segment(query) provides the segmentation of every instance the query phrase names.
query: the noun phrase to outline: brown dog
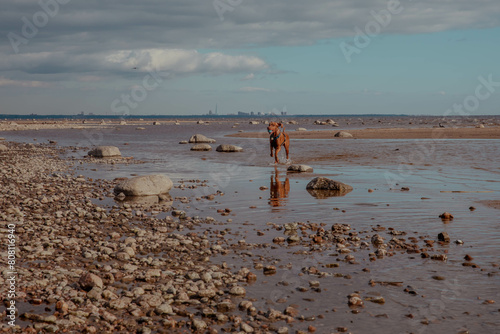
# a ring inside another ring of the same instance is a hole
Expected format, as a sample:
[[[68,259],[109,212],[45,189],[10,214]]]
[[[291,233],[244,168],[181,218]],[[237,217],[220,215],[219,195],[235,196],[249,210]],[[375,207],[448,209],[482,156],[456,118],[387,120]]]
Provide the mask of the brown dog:
[[[289,146],[290,142],[288,134],[284,132],[284,127],[282,123],[271,122],[267,128],[268,132],[270,135],[270,148],[271,152],[270,156],[273,157],[273,152],[275,159],[275,163],[279,163],[278,153],[283,145],[285,147],[286,155],[286,159],[289,160]],[[280,126],[283,130],[283,131],[280,131]]]

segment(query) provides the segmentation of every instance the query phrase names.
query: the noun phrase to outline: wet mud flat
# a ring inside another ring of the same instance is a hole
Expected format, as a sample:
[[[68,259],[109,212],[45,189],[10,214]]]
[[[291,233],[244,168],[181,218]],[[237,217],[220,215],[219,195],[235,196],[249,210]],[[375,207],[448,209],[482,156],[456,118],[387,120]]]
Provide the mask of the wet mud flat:
[[[362,228],[330,219],[310,221],[287,216],[287,222],[259,222],[267,217],[258,214],[239,217],[232,197],[216,189],[207,179],[188,179],[175,182],[170,198],[142,199],[138,201],[114,201],[113,189],[118,181],[78,175],[77,165],[85,164],[131,164],[130,158],[101,161],[64,157],[71,148],[8,142],[8,151],[0,151],[1,211],[2,236],[6,234],[6,225],[14,223],[17,240],[17,328],[12,328],[3,321],[2,330],[6,332],[41,332],[206,333],[240,332],[245,333],[365,333],[405,332],[415,333],[452,332],[495,332],[499,327],[498,287],[499,283],[499,262],[474,258],[466,250],[467,241],[451,238],[445,233],[425,233],[394,228],[389,225],[370,223],[367,216]],[[211,216],[197,216],[195,207],[213,207]],[[6,303],[6,278],[2,275],[0,283],[1,295]],[[2,269],[7,266],[5,252],[2,248]],[[341,213],[342,208],[332,208],[332,214]],[[481,289],[474,288],[481,281]]]

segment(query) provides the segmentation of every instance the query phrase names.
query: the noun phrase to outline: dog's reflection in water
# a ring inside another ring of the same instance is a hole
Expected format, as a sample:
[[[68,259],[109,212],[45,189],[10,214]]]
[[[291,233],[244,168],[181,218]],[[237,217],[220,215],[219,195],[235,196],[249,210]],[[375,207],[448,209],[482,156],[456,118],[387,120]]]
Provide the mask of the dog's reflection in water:
[[[290,185],[288,177],[283,181],[279,181],[279,171],[275,166],[275,173],[271,175],[270,184],[270,195],[269,204],[273,207],[278,207],[286,205],[286,199],[288,198],[288,194],[290,189]]]

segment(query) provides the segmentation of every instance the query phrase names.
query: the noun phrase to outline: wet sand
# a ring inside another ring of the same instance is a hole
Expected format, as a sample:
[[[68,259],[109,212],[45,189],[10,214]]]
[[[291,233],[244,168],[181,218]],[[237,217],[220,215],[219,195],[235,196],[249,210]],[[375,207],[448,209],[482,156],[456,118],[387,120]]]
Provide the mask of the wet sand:
[[[459,128],[394,128],[360,129],[346,130],[356,139],[500,139],[500,127],[476,128],[461,127]],[[305,131],[285,131],[292,139],[345,139],[334,137],[336,133],[343,130],[335,129],[337,130]],[[228,135],[228,137],[253,138],[267,138],[269,135],[264,131],[259,132],[242,132]]]

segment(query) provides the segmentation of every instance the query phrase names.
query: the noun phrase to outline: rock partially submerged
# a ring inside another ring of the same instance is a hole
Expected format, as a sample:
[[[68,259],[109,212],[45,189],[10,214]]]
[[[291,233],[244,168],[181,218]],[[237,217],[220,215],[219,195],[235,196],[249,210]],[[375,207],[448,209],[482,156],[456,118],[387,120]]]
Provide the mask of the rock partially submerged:
[[[192,147],[191,148],[192,151],[209,151],[213,148],[208,144],[197,144]]]
[[[309,193],[314,197],[319,198],[325,198],[335,196],[343,196],[353,190],[353,187],[338,181],[333,180],[323,177],[316,177],[307,184],[306,188]]]
[[[243,148],[238,146],[233,145],[221,144],[216,149],[216,151],[221,152],[242,152],[243,150]]]
[[[173,185],[172,181],[167,176],[159,174],[155,174],[153,175],[139,176],[131,178],[117,185],[114,189],[114,193],[117,194],[123,193],[127,196],[152,196],[157,195],[164,194],[169,192]]]
[[[442,213],[439,217],[440,218],[443,220],[453,220],[454,218],[454,217],[451,213],[447,212]]]
[[[121,156],[121,152],[120,151],[117,147],[113,146],[98,146],[92,150],[88,152],[88,155],[91,156],[100,158],[109,157],[114,157]]]
[[[215,143],[216,141],[216,140],[209,138],[201,134],[196,134],[190,137],[192,138],[189,139],[189,143]]]
[[[313,168],[307,165],[290,165],[287,170],[289,172],[313,172]]]
[[[353,138],[353,135],[351,133],[344,131],[340,131],[336,133],[335,133],[334,137],[345,138]]]

